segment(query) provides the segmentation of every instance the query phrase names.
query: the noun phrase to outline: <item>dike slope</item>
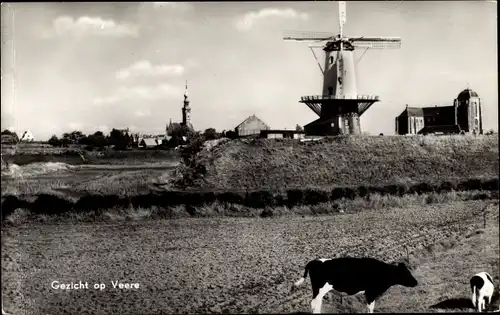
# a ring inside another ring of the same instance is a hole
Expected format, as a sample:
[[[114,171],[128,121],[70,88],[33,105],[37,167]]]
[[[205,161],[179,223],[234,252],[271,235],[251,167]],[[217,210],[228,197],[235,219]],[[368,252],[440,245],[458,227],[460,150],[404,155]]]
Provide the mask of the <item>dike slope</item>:
[[[204,149],[195,156],[191,166],[181,165],[174,173],[176,178],[175,183],[178,187],[195,189],[228,190],[253,189],[318,188],[337,186],[374,186],[392,184],[440,183],[475,178],[498,178],[499,168],[498,134],[475,136],[388,136],[330,137],[318,141],[302,142],[295,140],[262,139],[222,141],[216,145]]]

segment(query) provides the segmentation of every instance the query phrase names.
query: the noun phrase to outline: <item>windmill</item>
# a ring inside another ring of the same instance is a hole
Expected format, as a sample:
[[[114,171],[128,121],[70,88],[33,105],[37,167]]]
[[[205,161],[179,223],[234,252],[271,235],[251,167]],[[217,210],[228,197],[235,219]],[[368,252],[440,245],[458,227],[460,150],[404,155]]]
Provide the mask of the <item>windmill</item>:
[[[364,52],[356,63],[360,61],[368,49],[400,49],[401,39],[394,37],[346,37],[343,33],[343,28],[346,21],[346,5],[345,1],[339,1],[339,21],[340,31],[338,35],[328,32],[286,31],[283,38],[286,41],[327,42],[323,44],[309,45],[323,75],[323,84],[322,95],[312,96],[302,96],[300,102],[305,104],[319,116],[320,118],[303,127],[307,135],[317,135],[360,134],[359,118],[371,105],[379,100],[378,96],[370,95],[357,95],[355,72],[354,49],[365,48]],[[312,48],[323,48],[325,55],[324,68],[322,68]]]

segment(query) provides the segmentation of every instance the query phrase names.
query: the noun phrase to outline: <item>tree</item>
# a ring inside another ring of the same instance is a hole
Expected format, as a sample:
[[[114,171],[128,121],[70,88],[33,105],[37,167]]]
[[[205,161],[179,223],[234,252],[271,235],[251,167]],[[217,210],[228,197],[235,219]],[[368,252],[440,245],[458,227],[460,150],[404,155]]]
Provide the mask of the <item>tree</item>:
[[[296,126],[296,131],[303,131],[303,129],[298,123]]]
[[[52,135],[52,136],[48,141],[49,144],[55,147],[58,147],[62,145],[62,141],[55,135]]]
[[[94,147],[103,147],[107,145],[108,145],[108,141],[104,135],[101,131],[98,131],[93,134],[89,135],[84,138],[84,142],[81,144],[83,144]]]
[[[213,140],[218,138],[218,135],[215,129],[213,128],[209,128],[204,131],[203,135],[206,141],[207,140]]]
[[[191,131],[190,130],[187,126],[181,125],[174,125],[174,127],[171,131],[171,134],[170,145],[174,147],[184,143],[183,137],[184,137],[188,138]]]
[[[70,133],[64,133],[61,140],[63,144],[84,144],[81,142],[85,142],[84,138],[87,137],[80,131],[73,131]]]
[[[109,143],[115,146],[115,149],[122,150],[126,149],[130,141],[124,134],[124,133],[117,129],[113,128],[109,136]]]
[[[6,129],[0,133],[2,134],[0,135],[4,136],[6,136],[2,138],[8,138],[12,140],[9,140],[15,143],[19,142],[19,138],[16,132],[11,132],[11,131],[7,129]]]

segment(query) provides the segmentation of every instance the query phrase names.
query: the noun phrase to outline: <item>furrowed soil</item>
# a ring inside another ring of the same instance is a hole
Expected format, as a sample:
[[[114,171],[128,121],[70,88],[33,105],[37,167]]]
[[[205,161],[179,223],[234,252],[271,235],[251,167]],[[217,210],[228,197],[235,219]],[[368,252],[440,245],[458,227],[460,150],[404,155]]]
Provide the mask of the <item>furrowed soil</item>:
[[[475,270],[487,268],[498,284],[498,261],[491,256],[498,253],[498,204],[478,200],[401,208],[391,208],[344,215],[299,217],[281,217],[269,219],[219,218],[164,220],[106,224],[102,223],[63,225],[33,224],[5,227],[2,237],[2,292],[4,309],[13,314],[153,314],[180,313],[273,313],[308,312],[311,295],[309,279],[294,293],[289,292],[292,284],[302,276],[305,264],[312,258],[331,258],[343,256],[370,256],[388,261],[395,261],[405,256],[404,246],[408,246],[417,269],[413,273],[421,285],[415,288],[392,288],[375,306],[376,310],[386,312],[437,311],[429,308],[445,298],[443,291],[452,277],[456,287],[452,297],[468,298],[468,280]],[[366,312],[361,297],[345,297],[342,305],[336,293],[328,293],[333,298],[324,302],[323,312]],[[63,283],[88,282],[90,289],[65,291],[51,289],[51,281]],[[140,289],[113,289],[111,281],[139,283]],[[102,291],[91,288],[94,283],[104,283],[107,287]],[[483,226],[483,209],[487,209],[487,230]],[[464,261],[462,243],[467,245],[467,257]],[[398,304],[391,299],[391,295],[397,297]],[[429,254],[433,245],[435,257]]]
[[[254,140],[240,139],[222,142],[215,146],[201,151],[195,158],[196,163],[189,167],[182,165],[176,171],[177,176],[176,185],[192,188],[217,189],[286,189],[296,187],[366,186],[392,184],[439,183],[450,181],[484,177],[491,178],[498,177],[499,158],[498,149],[498,134],[487,136],[443,136],[439,137],[423,136],[410,137],[396,136],[366,137],[366,136],[334,137],[303,143],[296,140],[258,139]]]

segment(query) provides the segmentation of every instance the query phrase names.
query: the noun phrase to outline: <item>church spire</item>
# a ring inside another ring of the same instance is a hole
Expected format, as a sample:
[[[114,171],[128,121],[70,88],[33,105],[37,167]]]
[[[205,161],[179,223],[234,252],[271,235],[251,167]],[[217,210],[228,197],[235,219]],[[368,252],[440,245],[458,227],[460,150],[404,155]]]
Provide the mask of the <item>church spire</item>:
[[[189,104],[188,93],[188,88],[187,81],[186,79],[185,87],[184,100],[184,104],[187,106]]]
[[[189,105],[188,95],[187,86],[187,81],[186,79],[184,98],[184,102],[182,110],[183,119],[182,120],[182,125],[187,126],[190,128],[192,128],[191,123],[191,109]]]

